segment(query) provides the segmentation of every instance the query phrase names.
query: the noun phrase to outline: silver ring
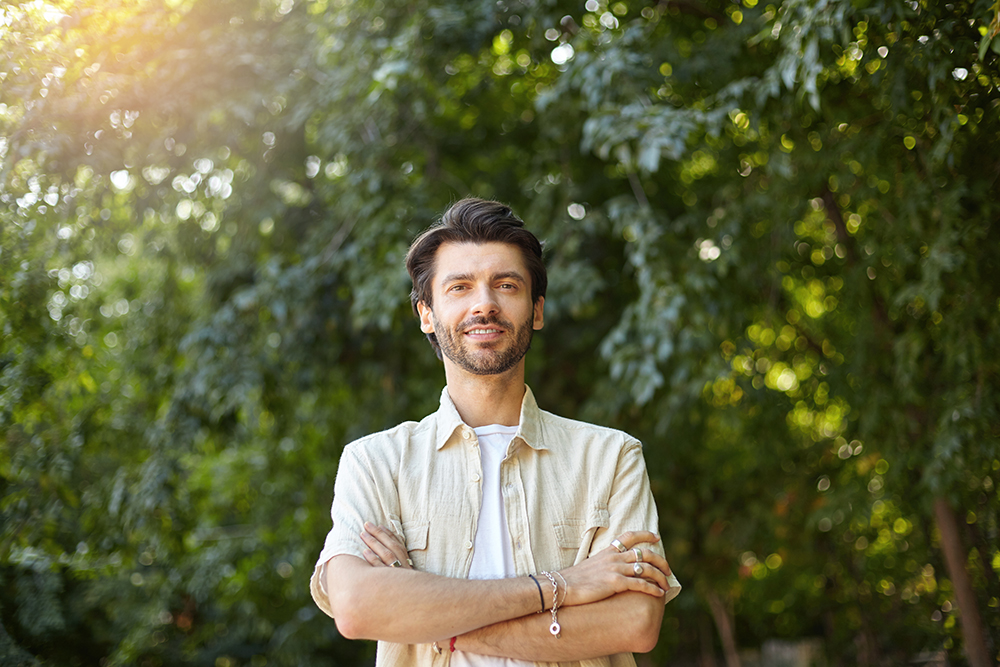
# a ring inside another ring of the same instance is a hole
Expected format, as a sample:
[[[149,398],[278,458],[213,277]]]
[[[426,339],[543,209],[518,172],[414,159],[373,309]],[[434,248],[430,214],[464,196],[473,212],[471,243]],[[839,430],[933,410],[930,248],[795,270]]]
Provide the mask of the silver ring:
[[[643,562],[643,558],[641,549],[635,546],[632,550],[634,554],[636,559],[635,563],[639,563]]]
[[[401,567],[401,562],[397,559],[390,563],[390,567]]]
[[[627,549],[624,545],[620,540],[616,538],[616,539],[612,540],[611,545],[617,549],[620,553],[624,553]]]
[[[641,576],[643,572],[643,570],[642,563],[638,562],[637,562],[633,564],[633,572],[634,572],[636,576]]]

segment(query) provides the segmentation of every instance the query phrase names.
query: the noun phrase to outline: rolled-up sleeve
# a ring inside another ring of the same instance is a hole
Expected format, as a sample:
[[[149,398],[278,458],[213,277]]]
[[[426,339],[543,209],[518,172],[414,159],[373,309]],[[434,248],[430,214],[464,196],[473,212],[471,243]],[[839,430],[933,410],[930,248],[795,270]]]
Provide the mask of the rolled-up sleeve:
[[[657,509],[653,498],[640,442],[630,438],[621,449],[618,459],[617,466],[608,501],[609,523],[607,528],[596,533],[592,545],[591,554],[608,547],[613,539],[625,532],[644,530],[660,534]],[[668,578],[669,589],[664,597],[664,603],[669,602],[680,592],[681,586],[672,572]],[[645,544],[643,548],[652,550],[665,557],[662,541],[651,544]]]
[[[336,478],[331,509],[332,526],[325,539],[324,545],[316,564],[310,582],[310,591],[315,602],[323,612],[332,617],[333,613],[329,600],[325,574],[326,565],[334,557],[340,555],[352,555],[362,559],[364,546],[360,537],[365,521],[387,526],[398,525],[399,500],[395,484],[379,479],[383,475],[378,467],[372,465],[360,441],[347,446],[341,457]]]

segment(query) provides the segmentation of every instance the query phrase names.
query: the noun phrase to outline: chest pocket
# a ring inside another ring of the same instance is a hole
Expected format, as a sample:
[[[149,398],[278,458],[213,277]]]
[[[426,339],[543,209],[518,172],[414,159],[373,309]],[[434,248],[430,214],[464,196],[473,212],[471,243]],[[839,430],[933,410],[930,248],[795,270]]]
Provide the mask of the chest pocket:
[[[567,567],[581,562],[588,557],[594,537],[599,530],[608,528],[610,524],[610,516],[607,508],[593,508],[585,519],[568,518],[553,525],[556,543],[559,548],[559,554],[560,568]]]
[[[429,522],[424,521],[402,522],[402,529],[405,539],[405,546],[416,570],[426,571],[427,548],[429,528]]]

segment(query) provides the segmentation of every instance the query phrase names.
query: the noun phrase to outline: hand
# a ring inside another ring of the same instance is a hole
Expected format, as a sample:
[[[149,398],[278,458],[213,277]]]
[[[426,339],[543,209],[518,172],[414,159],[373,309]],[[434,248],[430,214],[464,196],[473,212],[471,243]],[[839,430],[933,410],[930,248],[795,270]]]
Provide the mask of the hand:
[[[560,602],[561,606],[579,605],[599,601],[623,591],[636,591],[656,597],[662,596],[669,587],[667,579],[671,572],[668,562],[650,549],[640,549],[642,575],[637,575],[635,569],[636,555],[632,547],[638,544],[658,542],[660,538],[652,532],[644,531],[625,532],[618,538],[627,550],[620,552],[612,545],[580,563],[559,572],[566,581],[565,599]]]
[[[363,556],[368,563],[375,567],[391,566],[406,569],[413,569],[412,562],[409,558],[405,546],[393,532],[384,527],[365,522],[364,529],[360,535],[362,540],[368,548],[363,551]]]

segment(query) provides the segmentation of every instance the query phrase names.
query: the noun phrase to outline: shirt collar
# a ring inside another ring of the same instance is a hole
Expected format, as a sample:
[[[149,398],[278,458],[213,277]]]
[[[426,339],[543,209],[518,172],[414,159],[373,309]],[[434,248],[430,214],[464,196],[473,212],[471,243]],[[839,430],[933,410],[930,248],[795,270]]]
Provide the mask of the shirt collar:
[[[437,430],[435,446],[437,450],[441,449],[454,437],[461,437],[461,432],[464,428],[472,432],[472,427],[467,426],[462,420],[449,394],[446,386],[442,391],[439,409],[435,415]],[[530,387],[526,385],[520,413],[518,431],[515,437],[519,437],[530,447],[536,450],[548,450],[542,441],[540,421],[541,412],[537,405]]]

